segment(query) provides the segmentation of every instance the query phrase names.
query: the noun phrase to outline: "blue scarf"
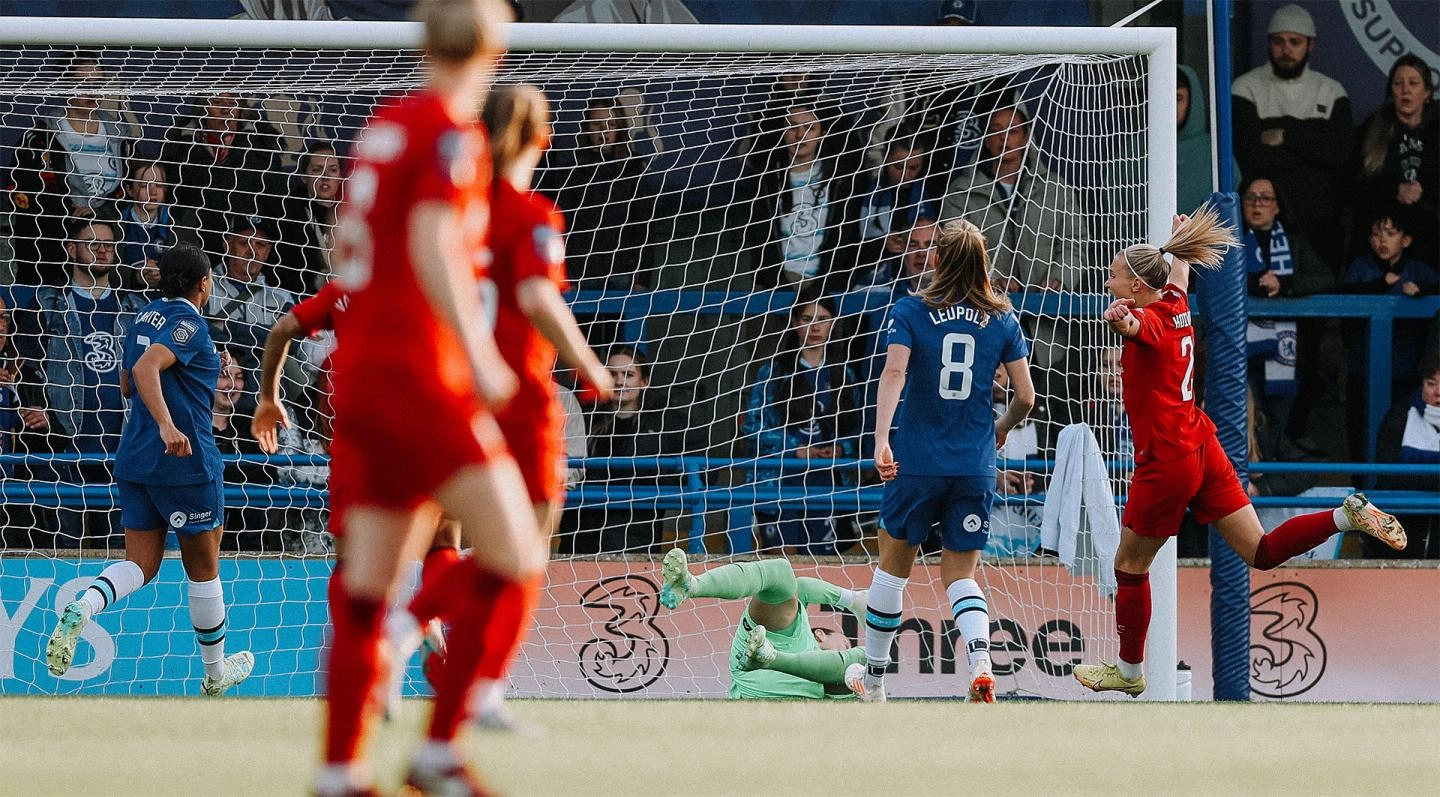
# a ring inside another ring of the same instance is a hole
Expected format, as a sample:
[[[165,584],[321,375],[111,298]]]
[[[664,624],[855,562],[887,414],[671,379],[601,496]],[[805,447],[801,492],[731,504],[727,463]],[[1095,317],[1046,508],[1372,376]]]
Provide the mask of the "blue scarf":
[[[1247,355],[1251,358],[1263,358],[1264,372],[1264,392],[1268,395],[1292,395],[1296,393],[1295,369],[1296,363],[1296,323],[1292,321],[1276,321],[1251,318],[1247,325]],[[1248,274],[1261,274],[1268,270],[1279,276],[1289,276],[1294,274],[1294,264],[1287,235],[1281,223],[1277,219],[1270,231],[1269,259],[1265,259],[1254,232],[1247,228],[1242,242]]]
[[[1427,406],[1421,398],[1421,392],[1418,388],[1413,395],[1411,405],[1406,414],[1406,421],[1401,444],[1400,459],[1401,463],[1440,464],[1440,408]]]

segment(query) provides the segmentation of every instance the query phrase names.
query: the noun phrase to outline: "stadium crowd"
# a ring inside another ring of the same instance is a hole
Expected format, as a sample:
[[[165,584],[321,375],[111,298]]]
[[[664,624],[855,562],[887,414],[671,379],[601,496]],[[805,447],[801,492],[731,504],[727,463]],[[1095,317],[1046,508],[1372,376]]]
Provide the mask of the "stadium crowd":
[[[538,186],[565,214],[570,287],[610,295],[678,287],[725,291],[793,291],[799,296],[786,318],[748,317],[698,335],[702,321],[657,317],[650,341],[629,340],[614,314],[583,315],[582,325],[616,377],[618,403],[589,410],[583,451],[591,456],[864,457],[872,421],[879,315],[840,313],[834,297],[860,293],[883,296],[877,307],[916,288],[933,266],[936,225],[960,217],[977,225],[991,244],[996,283],[1012,293],[1100,291],[1104,264],[1086,246],[1089,195],[1031,145],[1036,119],[1018,85],[1004,81],[913,97],[898,86],[868,108],[832,103],[823,80],[786,74],[756,88],[729,154],[734,202],[667,190],[653,167],[664,147],[639,91],[596,93],[580,109],[575,143],[557,142],[538,169]],[[108,485],[124,407],[119,390],[118,350],[136,310],[156,295],[159,252],[178,243],[196,243],[217,263],[207,314],[214,340],[229,353],[213,422],[225,454],[258,454],[245,425],[255,405],[261,354],[273,323],[327,280],[336,206],[343,196],[349,141],[299,138],[275,121],[259,99],[225,93],[192,99],[160,140],[145,137],[136,119],[112,96],[79,92],[38,112],[32,126],[0,162],[5,197],[0,229],[10,249],[0,294],[0,452],[68,455],[0,465],[6,482]],[[1286,5],[1268,21],[1269,58],[1232,84],[1244,254],[1251,296],[1261,298],[1347,293],[1423,296],[1439,293],[1440,131],[1432,65],[1406,54],[1389,70],[1385,103],[1357,118],[1343,84],[1307,66],[1318,33],[1308,12]],[[1269,319],[1261,311],[1248,326],[1255,457],[1364,459],[1365,331],[1331,319]],[[1058,429],[1082,419],[1110,434],[1123,434],[1115,351],[1084,349],[1085,321],[1027,317],[1041,406],[1005,450],[1006,459],[1052,458]],[[1440,375],[1435,318],[1397,322],[1390,389],[1395,405],[1381,431],[1377,459],[1440,463]],[[105,548],[119,543],[115,513],[89,491],[61,505],[7,501],[0,509],[5,547]],[[656,552],[669,531],[663,511],[598,506],[566,514],[560,546],[566,553]],[[285,389],[300,413],[282,441],[283,454],[325,453],[327,368],[333,337],[303,340],[286,369]],[[866,517],[829,511],[760,509],[755,520],[761,549],[834,554],[863,539]],[[226,516],[227,548],[327,554],[320,510],[237,508]],[[1179,209],[1192,211],[1209,193],[1212,156],[1203,83],[1184,65],[1177,74]],[[709,478],[823,488],[864,483],[865,474],[818,465],[800,472],[724,471]],[[316,467],[254,463],[231,464],[226,480],[246,485],[324,486]],[[97,51],[68,53],[65,76],[79,87],[104,78],[107,64]],[[1020,505],[1006,520],[1005,552],[1033,551],[1038,532]],[[672,477],[606,467],[582,474],[587,483],[652,486]],[[1000,495],[1043,492],[1044,471],[1007,468],[996,479]],[[1409,554],[1440,557],[1435,518],[1417,518]],[[1295,494],[1312,484],[1263,475],[1250,486],[1259,495]],[[1348,435],[1331,432],[1334,417],[1344,417]],[[1128,440],[1106,443],[1123,456]]]

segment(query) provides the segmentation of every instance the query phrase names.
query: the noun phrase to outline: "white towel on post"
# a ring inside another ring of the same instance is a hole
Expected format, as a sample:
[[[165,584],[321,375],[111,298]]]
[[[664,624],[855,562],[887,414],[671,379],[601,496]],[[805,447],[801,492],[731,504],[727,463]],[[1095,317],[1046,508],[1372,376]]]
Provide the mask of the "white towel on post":
[[[1042,511],[1041,542],[1043,548],[1055,551],[1073,575],[1093,577],[1104,595],[1114,594],[1116,586],[1114,575],[1114,556],[1120,540],[1120,526],[1108,472],[1097,440],[1087,424],[1079,423],[1066,426],[1059,435],[1056,446],[1057,456]]]

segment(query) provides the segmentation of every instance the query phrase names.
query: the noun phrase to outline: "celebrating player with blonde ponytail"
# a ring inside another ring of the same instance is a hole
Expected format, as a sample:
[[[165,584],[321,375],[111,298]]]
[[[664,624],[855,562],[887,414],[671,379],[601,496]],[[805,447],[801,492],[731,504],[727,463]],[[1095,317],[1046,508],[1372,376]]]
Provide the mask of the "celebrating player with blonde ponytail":
[[[1122,250],[1112,260],[1106,288],[1117,298],[1102,314],[1108,325],[1125,339],[1121,361],[1125,410],[1132,424],[1136,467],[1122,521],[1123,531],[1115,559],[1116,590],[1115,609],[1120,645],[1118,662],[1076,666],[1073,674],[1080,683],[1094,691],[1119,691],[1136,697],[1147,688],[1142,663],[1151,610],[1148,570],[1160,548],[1177,533],[1187,507],[1199,524],[1211,524],[1248,564],[1266,571],[1322,543],[1337,531],[1360,530],[1399,550],[1407,545],[1404,530],[1394,517],[1373,506],[1361,493],[1351,494],[1338,509],[1294,517],[1266,534],[1235,471],[1215,435],[1216,427],[1194,401],[1195,336],[1187,296],[1191,265],[1217,267],[1236,239],[1211,207],[1205,205],[1193,217],[1175,216],[1172,237],[1160,247],[1140,243]]]

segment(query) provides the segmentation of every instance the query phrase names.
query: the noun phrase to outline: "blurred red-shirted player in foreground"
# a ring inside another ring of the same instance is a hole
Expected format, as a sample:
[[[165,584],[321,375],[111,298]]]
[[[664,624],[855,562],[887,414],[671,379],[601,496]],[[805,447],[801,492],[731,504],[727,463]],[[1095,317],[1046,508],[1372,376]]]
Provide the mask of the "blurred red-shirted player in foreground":
[[[590,348],[562,296],[565,286],[563,218],[551,202],[530,190],[532,175],[548,142],[550,131],[548,104],[544,94],[532,85],[495,87],[487,98],[482,120],[488,129],[495,176],[491,201],[490,247],[492,252],[486,311],[492,310],[496,340],[507,363],[516,373],[520,383],[514,399],[496,415],[507,443],[520,466],[546,552],[563,502],[563,412],[556,397],[552,377],[557,355],[575,372],[592,399],[608,401],[613,387],[609,372]],[[518,727],[504,705],[504,674],[528,625],[528,615],[500,608],[486,631],[472,714],[481,727],[504,730]],[[456,571],[428,575],[407,611],[393,612],[387,630],[402,662],[419,642],[420,629],[436,616],[449,621],[449,590]],[[437,559],[438,553],[427,560],[427,569]]]
[[[1235,239],[1213,208],[1206,206],[1193,217],[1175,216],[1171,238],[1161,247],[1141,243],[1120,251],[1112,260],[1106,288],[1117,298],[1102,315],[1111,328],[1124,338],[1122,357],[1123,402],[1132,427],[1136,467],[1123,517],[1121,540],[1115,556],[1116,593],[1115,610],[1120,649],[1117,663],[1077,665],[1072,672],[1079,682],[1094,691],[1119,691],[1136,697],[1147,688],[1141,663],[1152,609],[1148,573],[1152,561],[1165,542],[1177,534],[1187,507],[1199,524],[1211,524],[1246,562],[1259,570],[1273,569],[1296,555],[1315,547],[1340,530],[1361,530],[1398,549],[1407,545],[1404,531],[1394,517],[1373,506],[1359,492],[1348,496],[1338,509],[1293,517],[1267,534],[1216,435],[1216,426],[1195,404],[1193,378],[1196,343],[1187,294],[1191,264],[1215,268]]]
[[[448,594],[455,632],[426,740],[413,759],[407,783],[425,793],[484,793],[463,763],[453,742],[479,665],[483,630],[502,601],[528,615],[546,561],[532,513],[525,511],[524,485],[489,408],[504,406],[517,386],[480,315],[479,282],[485,277],[490,161],[477,115],[501,52],[509,10],[497,0],[426,0],[419,8],[430,72],[425,89],[378,110],[356,144],[356,161],[337,220],[333,261],[338,282],[349,292],[344,342],[335,352],[332,484],[344,486],[330,502],[345,530],[345,567],[336,589],[324,765],[314,784],[318,794],[365,793],[373,787],[360,761],[360,741],[373,715],[383,613],[400,568],[427,541],[442,509],[470,529],[477,542],[462,589]]]

